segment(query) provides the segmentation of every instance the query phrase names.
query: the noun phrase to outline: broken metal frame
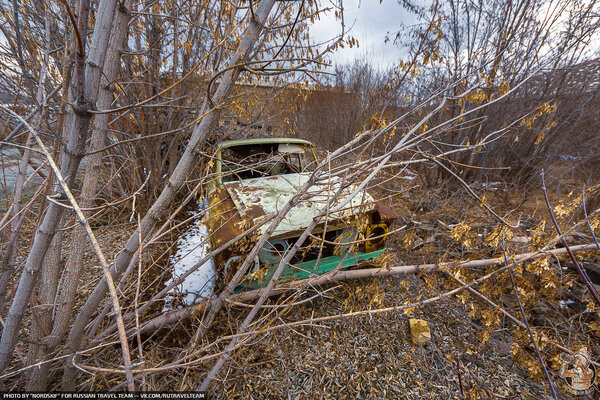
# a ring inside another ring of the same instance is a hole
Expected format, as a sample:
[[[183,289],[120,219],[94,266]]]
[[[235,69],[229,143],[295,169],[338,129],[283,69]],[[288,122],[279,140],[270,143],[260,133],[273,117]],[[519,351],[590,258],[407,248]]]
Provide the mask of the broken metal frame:
[[[365,263],[378,257],[384,252],[383,242],[389,231],[389,226],[395,218],[395,213],[387,207],[363,198],[359,204],[350,204],[342,215],[328,218],[327,224],[317,231],[334,231],[347,228],[341,221],[354,215],[373,214],[364,232],[367,237],[359,242],[366,242],[364,251],[353,250],[354,242],[339,254],[323,257],[321,251],[316,259],[287,265],[278,282],[286,282],[307,278]],[[221,180],[222,170],[222,150],[229,148],[242,146],[295,144],[306,148],[306,152],[311,151],[317,166],[318,160],[314,146],[309,141],[293,138],[261,138],[256,139],[227,141],[219,144],[215,152],[212,169],[215,176],[207,186],[207,199],[211,209],[218,207],[217,214],[221,218],[210,218],[208,222],[209,226],[211,247],[219,247],[219,243],[226,241],[240,229],[244,229],[249,222],[266,217],[265,210],[258,204],[247,204],[227,187],[248,189],[248,182],[244,185],[242,180],[236,183],[232,182],[225,183]],[[274,274],[279,259],[274,262],[259,262],[236,288],[236,292],[259,288],[267,284]],[[240,252],[228,249],[217,256],[216,263],[222,265],[222,282],[227,282],[234,271],[231,264],[240,260]],[[275,236],[284,240],[294,239],[294,232],[303,227],[290,227],[289,232],[274,233]],[[262,180],[278,180],[277,176],[261,178],[251,178],[256,187],[256,193],[260,192]],[[302,187],[302,173],[278,176],[294,187],[285,177],[297,176]],[[362,209],[359,214],[353,213],[354,206]],[[276,204],[282,194],[272,189],[277,198]],[[255,236],[246,238],[249,244],[255,241]],[[375,236],[373,243],[369,242],[368,235]],[[241,209],[249,219],[239,214]],[[369,205],[368,210],[362,208]],[[246,247],[243,243],[238,247]],[[317,193],[310,193],[313,197]],[[323,236],[323,243],[327,243]]]

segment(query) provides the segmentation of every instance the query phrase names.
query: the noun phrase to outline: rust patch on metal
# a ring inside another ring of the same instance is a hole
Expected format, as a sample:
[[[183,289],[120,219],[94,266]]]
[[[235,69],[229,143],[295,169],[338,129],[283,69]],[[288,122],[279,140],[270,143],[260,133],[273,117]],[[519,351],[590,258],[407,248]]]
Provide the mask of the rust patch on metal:
[[[261,207],[257,205],[247,208],[242,216],[226,188],[221,186],[217,186],[208,194],[209,206],[210,204],[208,226],[210,234],[209,238],[212,250],[218,248],[251,228],[256,222],[256,220],[265,215]],[[228,282],[234,275],[241,264],[239,260],[230,263],[226,272],[222,270],[228,260],[232,257],[238,256],[242,257],[249,252],[259,236],[258,231],[254,233],[242,238],[220,253],[215,258],[216,266],[222,278],[222,282]]]
[[[209,210],[210,217],[208,221],[208,226],[210,234],[209,240],[213,249],[217,248],[239,235],[242,231],[238,228],[241,224],[242,220],[233,202],[226,189],[218,186],[210,192],[208,197],[210,209]],[[222,252],[216,257],[217,265],[223,265],[223,260],[227,260],[231,255],[231,248]]]
[[[385,205],[380,203],[376,203],[375,207],[375,211],[380,215],[381,221],[386,222],[392,222],[392,221],[397,219],[398,215],[389,207]]]
[[[244,191],[245,192],[259,192],[265,189],[258,187],[248,186],[244,185],[240,182],[229,182],[228,181],[227,186],[233,188],[238,188]]]
[[[266,215],[263,208],[258,204],[251,204],[253,205],[248,205],[246,210],[244,212],[246,215],[254,220],[258,218],[262,217]]]
[[[296,195],[299,188],[307,182],[310,175],[309,171],[298,171],[281,174],[265,168],[255,170],[249,160],[236,174],[237,180],[218,179],[207,195],[210,206],[208,225],[212,250],[220,247],[264,220],[266,216],[280,211],[282,207]],[[368,242],[363,246],[373,249],[383,248],[385,239],[389,228],[398,217],[392,209],[384,204],[374,203],[374,198],[365,192],[360,196],[355,196],[343,209],[327,214],[327,232],[343,229],[354,225],[363,238],[366,230],[367,236],[382,236]],[[303,196],[303,200],[292,208],[271,235],[271,240],[284,240],[297,238],[326,204],[329,196],[341,187],[340,182],[333,182],[330,186],[314,185]],[[247,255],[260,237],[266,230],[268,226],[261,226],[255,232],[238,240],[214,258],[219,271],[221,284],[228,282],[238,269],[245,255]],[[235,148],[254,144],[264,146],[272,142],[265,140],[256,141],[238,141],[225,143],[220,148]],[[337,204],[356,188],[351,187],[344,190],[333,204]],[[221,156],[219,152],[214,168],[214,173],[221,174]],[[325,228],[325,223],[321,223],[313,230],[313,234],[321,234]],[[253,155],[251,150],[240,151],[240,156]],[[275,153],[279,152],[278,146],[266,149]],[[287,142],[289,139],[277,139],[275,144]],[[261,270],[258,262],[252,274]],[[308,146],[312,146],[307,142],[296,142]],[[310,245],[301,256],[304,257]]]

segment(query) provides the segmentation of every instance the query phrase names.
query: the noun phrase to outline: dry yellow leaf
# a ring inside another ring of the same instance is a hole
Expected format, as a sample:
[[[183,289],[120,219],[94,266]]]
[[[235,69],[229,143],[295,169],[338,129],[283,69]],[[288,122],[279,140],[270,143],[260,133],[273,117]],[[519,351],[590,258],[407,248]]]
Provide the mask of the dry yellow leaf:
[[[410,329],[412,337],[412,342],[415,344],[420,346],[423,345],[431,340],[431,335],[429,326],[427,321],[419,319],[409,319]]]

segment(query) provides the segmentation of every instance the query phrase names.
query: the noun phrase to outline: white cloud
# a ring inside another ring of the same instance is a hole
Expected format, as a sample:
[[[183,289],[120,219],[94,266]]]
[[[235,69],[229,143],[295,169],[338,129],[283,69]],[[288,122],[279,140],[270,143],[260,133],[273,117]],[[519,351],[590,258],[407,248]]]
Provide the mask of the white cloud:
[[[389,67],[400,59],[402,52],[391,42],[385,43],[386,35],[390,34],[392,38],[402,22],[406,24],[411,15],[398,4],[397,0],[385,0],[380,4],[378,0],[345,0],[344,5],[344,16],[347,34],[356,38],[359,43],[359,47],[348,48],[348,46],[333,53],[330,57],[334,64],[342,64],[351,62],[355,59],[368,59],[375,67]],[[335,19],[333,11],[323,16],[311,27],[312,38],[318,42],[332,38],[341,33],[341,22]]]

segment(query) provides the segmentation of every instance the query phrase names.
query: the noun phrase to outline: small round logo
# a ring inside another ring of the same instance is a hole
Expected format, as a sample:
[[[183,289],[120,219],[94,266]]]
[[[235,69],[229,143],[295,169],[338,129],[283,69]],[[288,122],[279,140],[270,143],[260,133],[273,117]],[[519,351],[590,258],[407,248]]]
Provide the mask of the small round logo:
[[[560,356],[561,360],[561,365],[559,374],[567,383],[569,391],[575,394],[580,395],[591,393],[593,390],[592,385],[594,384],[596,376],[596,371],[589,357],[587,347],[583,347],[573,354],[562,353]]]

